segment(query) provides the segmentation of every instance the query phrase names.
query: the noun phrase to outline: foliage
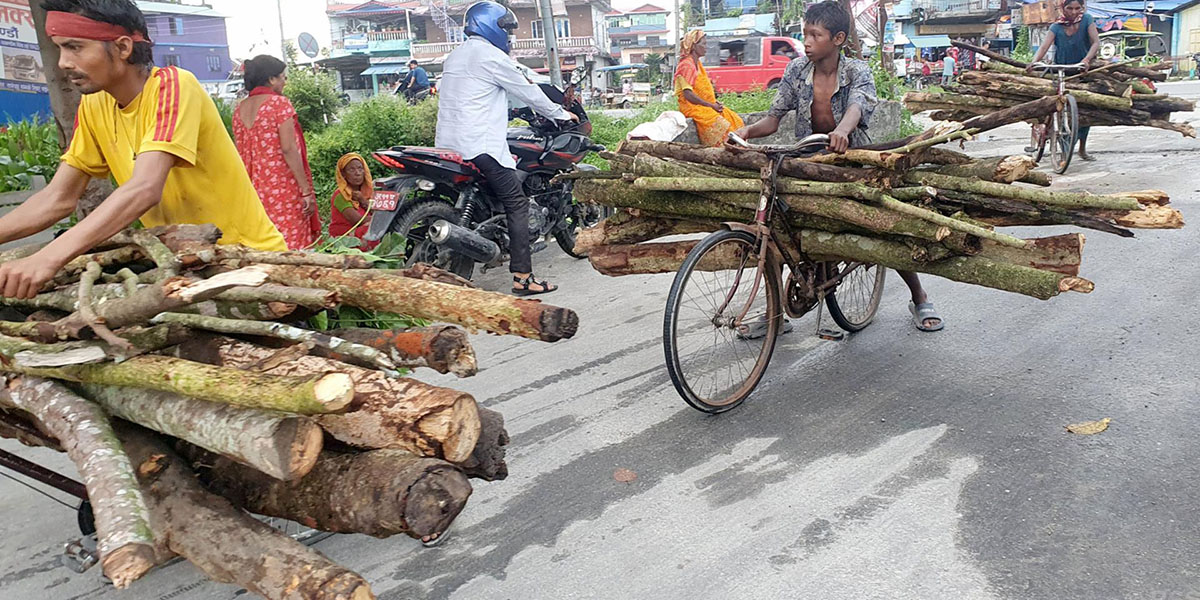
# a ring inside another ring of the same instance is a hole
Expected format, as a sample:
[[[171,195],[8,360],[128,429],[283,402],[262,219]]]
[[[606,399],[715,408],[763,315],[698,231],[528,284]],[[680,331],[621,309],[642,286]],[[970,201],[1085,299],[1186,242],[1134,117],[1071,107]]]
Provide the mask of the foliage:
[[[428,325],[428,321],[394,313],[369,310],[351,306],[340,306],[317,314],[309,319],[309,325],[319,331],[349,327],[364,327],[378,329],[390,329],[423,326]],[[404,266],[404,237],[397,234],[388,234],[371,251],[364,251],[359,248],[361,241],[354,237],[342,236],[335,238],[324,237],[316,244],[316,251],[329,254],[361,256],[372,261],[374,268],[399,268]]]
[[[217,108],[223,123],[231,139],[234,137],[233,130],[233,125],[232,121],[235,107],[233,103],[227,102],[226,100],[213,96],[213,100]]]
[[[881,66],[878,55],[872,54],[868,60],[874,79],[877,97],[882,100],[901,100],[910,89],[902,78],[889,72]]]
[[[58,143],[58,133],[55,124],[51,121],[34,118],[10,123],[0,129],[0,193],[4,192],[30,189],[33,176],[42,175],[47,181],[52,178],[58,164],[61,152]]]
[[[289,39],[284,41],[284,54],[286,63],[290,66],[296,66],[299,55],[298,49],[294,41]]]
[[[723,105],[740,114],[768,111],[776,93],[776,90],[754,90],[740,93],[728,93],[722,94],[717,98]]]
[[[1015,60],[1028,63],[1032,61],[1034,55],[1032,50],[1030,32],[1029,27],[1021,27],[1017,35],[1016,42],[1012,55]]]
[[[390,171],[371,157],[371,152],[396,145],[432,146],[434,142],[437,111],[437,98],[431,97],[414,106],[392,95],[382,95],[350,106],[342,112],[338,121],[319,133],[306,132],[310,167],[313,175],[315,188],[323,217],[328,216],[328,201],[336,186],[335,173],[337,161],[347,152],[357,152],[366,157],[372,174],[376,178],[387,175]]]
[[[302,128],[307,132],[317,132],[322,130],[330,123],[341,104],[336,82],[332,74],[313,70],[303,67],[296,67],[288,70],[288,79],[283,93],[289,98],[295,109]]]
[[[638,70],[635,76],[635,81],[660,85],[664,84],[665,75],[662,70],[662,66],[666,63],[666,58],[661,54],[654,53],[644,56],[643,61],[648,67]]]

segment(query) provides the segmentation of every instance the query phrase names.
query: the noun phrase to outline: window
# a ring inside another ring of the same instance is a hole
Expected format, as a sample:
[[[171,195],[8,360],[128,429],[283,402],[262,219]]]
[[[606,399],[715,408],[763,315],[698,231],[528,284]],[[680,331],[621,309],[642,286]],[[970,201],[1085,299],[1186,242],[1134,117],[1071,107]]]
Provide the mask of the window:
[[[655,47],[663,45],[660,36],[646,36],[645,41],[645,45],[649,47]]]
[[[630,59],[632,63],[641,63],[644,61],[645,55],[643,54],[631,54]]]
[[[210,56],[212,55],[206,57],[207,64],[209,71],[216,72],[221,71],[221,61],[219,56]]]
[[[164,56],[165,66],[174,66],[178,67],[181,63],[181,56],[177,54],[169,54]]]
[[[465,42],[466,37],[463,31],[463,27],[458,27],[456,26],[448,28],[446,33],[447,41],[457,43]]]
[[[169,32],[173,35],[182,35],[184,32],[184,22],[182,17],[169,17],[168,20]]]
[[[555,31],[556,38],[561,38],[570,37],[570,22],[568,18],[563,17],[554,19]],[[540,18],[531,22],[532,39],[543,39],[543,23]]]

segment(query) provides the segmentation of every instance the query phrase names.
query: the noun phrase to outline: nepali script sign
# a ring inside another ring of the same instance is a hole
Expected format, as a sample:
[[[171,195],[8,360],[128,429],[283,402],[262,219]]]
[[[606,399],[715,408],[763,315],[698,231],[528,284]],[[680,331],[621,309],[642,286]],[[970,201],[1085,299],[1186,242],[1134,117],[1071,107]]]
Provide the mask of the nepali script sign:
[[[0,57],[2,61],[0,68],[0,90],[31,93],[48,93],[44,70],[28,0],[0,0]]]

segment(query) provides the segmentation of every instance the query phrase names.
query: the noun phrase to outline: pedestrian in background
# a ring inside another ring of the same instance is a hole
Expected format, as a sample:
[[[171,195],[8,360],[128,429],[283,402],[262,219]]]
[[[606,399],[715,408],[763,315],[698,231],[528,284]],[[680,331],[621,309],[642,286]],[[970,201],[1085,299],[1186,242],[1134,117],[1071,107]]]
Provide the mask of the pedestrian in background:
[[[245,85],[250,91],[248,97],[239,103],[233,118],[233,129],[238,152],[269,217],[283,236],[289,249],[303,249],[313,244],[320,231],[320,224],[316,216],[316,202],[303,134],[293,105],[282,93],[287,78],[285,62],[271,56],[261,55],[245,62]]]
[[[950,53],[944,54],[943,61],[942,84],[944,86],[951,85],[954,81],[956,66],[956,60]]]

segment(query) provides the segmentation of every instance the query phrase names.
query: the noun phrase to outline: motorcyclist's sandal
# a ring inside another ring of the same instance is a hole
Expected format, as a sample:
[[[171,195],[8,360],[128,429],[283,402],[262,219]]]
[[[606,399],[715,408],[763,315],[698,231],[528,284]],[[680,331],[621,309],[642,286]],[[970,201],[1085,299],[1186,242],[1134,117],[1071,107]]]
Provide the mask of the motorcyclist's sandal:
[[[520,296],[537,295],[552,292],[558,289],[558,286],[551,284],[547,281],[540,281],[536,279],[532,273],[528,276],[523,278],[517,276],[513,276],[513,281],[516,285],[512,289],[513,295]],[[531,285],[539,286],[543,289],[537,290],[530,290]]]

